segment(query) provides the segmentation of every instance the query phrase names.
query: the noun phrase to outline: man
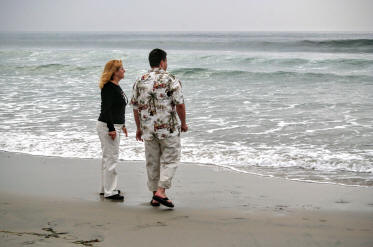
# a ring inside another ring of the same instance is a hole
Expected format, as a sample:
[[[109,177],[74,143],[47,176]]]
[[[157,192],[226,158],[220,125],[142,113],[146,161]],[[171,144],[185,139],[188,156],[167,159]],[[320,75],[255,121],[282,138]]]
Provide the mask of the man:
[[[136,137],[137,141],[145,141],[145,148],[146,164],[148,179],[147,183],[149,190],[153,192],[153,197],[150,203],[153,206],[164,205],[168,207],[174,207],[173,202],[167,198],[165,190],[169,189],[180,159],[181,148],[180,143],[180,132],[186,132],[188,128],[186,121],[185,105],[180,81],[171,74],[167,72],[167,53],[160,49],[153,49],[149,55],[149,61],[151,69],[134,83],[132,101],[134,116],[137,128]],[[180,120],[181,126],[176,116],[176,112]]]

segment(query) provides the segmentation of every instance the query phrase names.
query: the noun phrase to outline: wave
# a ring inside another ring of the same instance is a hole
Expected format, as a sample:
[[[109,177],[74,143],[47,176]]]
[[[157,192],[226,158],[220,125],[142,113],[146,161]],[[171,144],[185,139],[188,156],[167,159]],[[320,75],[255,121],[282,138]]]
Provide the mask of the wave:
[[[355,53],[373,53],[373,41],[372,34],[360,33],[353,34],[341,33],[342,34],[330,33],[323,34],[315,33],[278,33],[264,34],[260,32],[256,33],[165,33],[159,34],[134,32],[134,33],[44,33],[26,33],[0,34],[0,47],[50,47],[89,48],[148,49],[156,47],[163,47],[167,49],[184,50],[220,50],[229,51],[233,50],[246,51],[307,52]]]
[[[367,67],[373,67],[373,59],[344,58],[332,59],[316,59],[294,58],[274,58],[252,57],[242,58],[236,57],[238,58],[231,58],[227,59],[228,61],[243,65],[247,64],[254,65],[252,64],[265,65],[271,65],[288,66],[301,65],[318,66],[318,65],[339,67],[344,65],[355,66],[358,68]]]
[[[299,42],[299,44],[309,46],[313,46],[320,47],[318,46],[335,47],[345,47],[349,48],[354,47],[373,47],[373,39],[340,39],[336,40],[304,40]]]
[[[334,59],[318,60],[313,63],[325,65],[323,64],[330,65],[342,65],[340,64],[346,65],[359,66],[359,67],[363,66],[364,67],[369,66],[373,66],[373,60],[367,59],[346,59],[342,58],[344,59]]]
[[[28,69],[32,69],[36,70],[41,69],[60,69],[69,68],[72,66],[61,64],[44,64],[46,65],[32,66],[24,66],[24,68]],[[21,67],[20,67],[18,68],[23,68]]]
[[[373,39],[340,39],[318,40],[309,39],[299,40],[290,39],[285,41],[269,40],[234,40],[218,43],[210,47],[216,47],[222,49],[232,48],[232,50],[245,50],[266,51],[289,52],[316,52],[339,53],[373,53]],[[207,42],[203,45],[208,46]]]
[[[222,60],[218,61],[212,57],[210,58],[216,62],[218,67],[228,62],[232,66],[236,67],[232,69],[220,69],[201,67],[197,65],[196,67],[190,67],[171,69],[170,72],[178,76],[186,78],[224,78],[257,77],[264,78],[279,77],[302,78],[306,77],[313,78],[340,79],[353,79],[373,82],[373,78],[370,74],[371,69],[373,69],[373,60],[365,59],[338,59],[312,60],[300,58],[271,58],[249,57],[219,58]],[[92,65],[88,66],[81,66],[72,64],[50,63],[51,64],[17,66],[7,65],[0,65],[0,72],[4,75],[16,71],[22,75],[29,73],[33,74],[64,73],[83,73],[91,72],[99,74],[103,66]],[[209,66],[214,67],[214,64],[209,63]],[[302,70],[296,68],[302,65]],[[262,71],[264,67],[267,71]],[[319,70],[320,67],[325,69]]]
[[[289,145],[285,148],[282,146],[275,146],[258,149],[232,145],[213,145],[206,143],[202,145],[193,143],[186,139],[183,148],[183,153],[182,162],[220,166],[244,172],[253,172],[263,175],[272,175],[278,177],[296,178],[301,180],[338,182],[339,181],[343,184],[366,185],[373,186],[373,169],[371,160],[364,158],[366,154],[352,154],[342,151],[331,154],[330,151],[322,148],[305,148]],[[2,143],[0,143],[0,151],[17,152],[49,156],[84,158],[99,158],[99,142],[97,138],[92,138],[91,133],[80,133],[73,131],[69,136],[62,132],[53,134],[52,136],[40,136],[35,134],[16,134],[6,135]],[[129,141],[121,152],[121,159],[126,160],[144,160],[143,150],[139,151],[139,145],[134,141]],[[35,139],[43,138],[43,142],[35,142]],[[58,136],[58,142],[53,141],[53,136]],[[89,141],[90,145],[86,145]]]
[[[60,70],[65,71],[87,71],[99,69],[102,67],[100,66],[86,66],[86,67],[74,65],[70,65],[54,63],[50,63],[52,64],[48,64],[29,66],[19,66],[13,67],[18,71],[22,70],[25,71],[44,71],[42,72],[49,71],[57,71],[55,70],[62,71]]]
[[[310,62],[310,60],[299,58],[280,58],[272,59],[254,58],[247,58],[242,61],[246,62],[262,64],[271,64],[269,65],[277,64],[282,65],[280,64],[287,65],[295,65],[306,64]]]
[[[338,69],[358,70],[365,69],[373,69],[373,57],[369,56],[361,57],[362,56],[352,57],[347,56],[341,57],[329,56],[325,57],[301,55],[295,56],[292,53],[287,56],[280,56],[274,57],[270,54],[266,55],[261,55],[249,56],[246,54],[211,54],[209,55],[199,55],[193,57],[193,61],[198,64],[199,63],[208,65],[210,67],[214,66],[217,67],[226,66],[224,67],[241,66],[280,66],[288,67],[291,66],[302,66],[305,68],[321,68],[318,66],[326,66]],[[189,55],[181,57],[186,63],[190,59]]]
[[[373,81],[373,76],[361,75],[343,75],[332,73],[321,73],[305,72],[283,71],[261,72],[250,71],[238,70],[219,70],[204,68],[200,68],[182,68],[171,70],[171,73],[175,74],[175,75],[188,78],[189,77],[220,77],[231,78],[244,76],[251,77],[283,77],[302,78],[306,77],[313,78],[330,78],[337,79],[335,78],[354,79],[359,79]]]
[[[209,72],[212,70],[205,68],[178,68],[180,69],[175,69],[171,71],[172,73],[176,74],[191,75],[205,73]]]
[[[319,66],[332,66],[337,69],[339,68],[346,69],[347,65],[349,70],[371,68],[373,69],[373,59],[344,58],[332,59],[322,59],[290,58],[279,58],[255,57],[233,56],[235,57],[216,55],[206,55],[208,56],[195,57],[194,60],[198,62],[199,59],[203,63],[203,59],[209,59],[209,65],[220,64],[225,64],[241,66],[269,66],[284,67],[285,70],[294,66],[305,66],[311,68]],[[86,70],[96,70],[101,68],[101,66],[81,66],[70,64],[51,63],[49,64],[18,66],[4,65],[0,65],[0,70],[6,69],[27,70],[25,71],[52,70],[81,71]],[[178,68],[171,71],[175,73],[182,73],[186,75],[192,75],[196,73],[207,73],[212,71],[210,68],[195,67],[193,68]],[[233,71],[236,73],[240,73],[243,71]],[[191,59],[186,57],[185,59]]]

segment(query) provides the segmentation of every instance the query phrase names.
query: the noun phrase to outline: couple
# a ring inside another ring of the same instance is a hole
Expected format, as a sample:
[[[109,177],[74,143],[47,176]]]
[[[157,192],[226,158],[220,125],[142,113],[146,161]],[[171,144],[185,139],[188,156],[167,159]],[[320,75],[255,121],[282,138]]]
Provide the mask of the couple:
[[[167,72],[167,53],[160,49],[153,49],[149,55],[150,70],[136,81],[133,87],[133,94],[131,102],[137,128],[135,140],[144,141],[145,147],[146,166],[148,178],[147,186],[153,194],[150,204],[155,207],[162,205],[169,207],[174,207],[173,202],[167,198],[165,190],[171,188],[171,182],[180,159],[181,148],[180,143],[180,132],[186,132],[188,129],[181,83],[171,74]],[[120,60],[111,60],[105,66],[99,85],[101,92],[101,111],[97,125],[97,129],[102,148],[101,193],[105,198],[123,201],[123,196],[117,188],[117,173],[116,169],[119,153],[120,134],[122,130],[127,137],[128,135],[125,125],[125,108],[128,102],[127,98],[119,85],[119,81],[124,78],[125,71]],[[180,126],[176,113],[181,121]]]

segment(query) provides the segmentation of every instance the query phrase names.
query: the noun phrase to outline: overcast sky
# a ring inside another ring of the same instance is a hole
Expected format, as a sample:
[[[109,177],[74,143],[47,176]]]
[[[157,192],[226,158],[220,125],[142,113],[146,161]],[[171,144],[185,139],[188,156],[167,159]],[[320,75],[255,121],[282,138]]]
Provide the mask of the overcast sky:
[[[224,0],[159,0],[155,1],[145,0],[0,0],[0,31],[167,31],[171,30],[184,31],[330,31],[373,31],[373,0]]]

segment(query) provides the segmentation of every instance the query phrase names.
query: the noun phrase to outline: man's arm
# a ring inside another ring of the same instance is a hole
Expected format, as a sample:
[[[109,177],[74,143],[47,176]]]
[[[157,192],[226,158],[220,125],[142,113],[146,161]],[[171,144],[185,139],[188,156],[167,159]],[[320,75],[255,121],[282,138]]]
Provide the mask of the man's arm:
[[[180,104],[176,105],[176,110],[181,122],[181,130],[182,132],[186,132],[188,129],[188,127],[186,123],[186,117],[185,104]]]
[[[143,141],[142,137],[141,139],[142,133],[140,123],[139,113],[137,109],[133,109],[134,116],[137,129],[136,132],[136,140],[141,141]]]

